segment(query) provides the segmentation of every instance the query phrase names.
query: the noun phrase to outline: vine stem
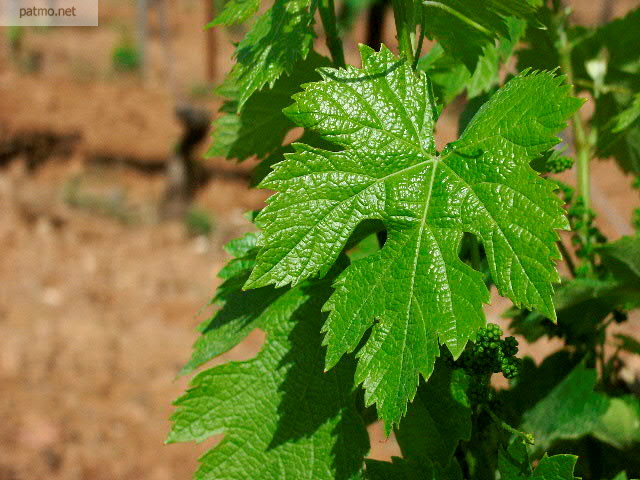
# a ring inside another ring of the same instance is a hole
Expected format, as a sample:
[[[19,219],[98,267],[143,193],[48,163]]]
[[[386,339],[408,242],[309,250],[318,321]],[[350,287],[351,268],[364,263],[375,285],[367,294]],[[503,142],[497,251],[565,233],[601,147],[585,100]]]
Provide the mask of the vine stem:
[[[584,210],[582,220],[582,229],[578,233],[581,237],[583,242],[587,243],[589,219],[589,212],[591,207],[590,190],[590,166],[591,146],[586,134],[586,126],[578,110],[572,117],[571,125],[572,127],[574,147],[577,163],[577,176],[578,192],[584,203]],[[566,76],[569,86],[571,95],[575,97],[574,77],[571,59],[572,47],[568,41],[563,21],[559,30],[559,40],[560,65]]]
[[[426,16],[423,7],[421,11],[420,34],[419,37],[415,52],[415,56],[412,67],[414,71],[416,70],[420,57],[424,41],[425,35],[426,25],[425,27],[426,21]]]
[[[338,67],[345,67],[346,65],[342,42],[338,34],[337,24],[335,10],[334,0],[320,0],[319,5],[319,11],[325,32],[326,38],[326,44],[330,51],[334,65]]]
[[[562,240],[558,240],[558,246],[565,261],[570,273],[575,279],[576,275],[576,270],[575,265],[572,258]]]
[[[409,15],[407,9],[408,2],[405,0],[392,0],[392,4],[398,40],[398,43],[400,54],[410,61],[413,61],[414,56],[408,19]]]

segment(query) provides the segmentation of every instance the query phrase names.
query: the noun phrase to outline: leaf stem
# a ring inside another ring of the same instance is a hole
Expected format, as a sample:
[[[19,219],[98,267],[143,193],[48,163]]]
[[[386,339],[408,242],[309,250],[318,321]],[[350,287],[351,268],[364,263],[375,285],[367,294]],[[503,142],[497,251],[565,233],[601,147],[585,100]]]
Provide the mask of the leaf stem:
[[[456,17],[487,36],[491,36],[491,32],[487,29],[481,25],[465,15],[449,6],[437,1],[425,0],[427,1],[423,1],[423,5],[428,6],[439,8],[447,12]]]
[[[588,238],[588,230],[590,222],[590,210],[591,206],[590,191],[590,168],[591,146],[588,138],[586,134],[586,128],[579,111],[573,115],[571,123],[573,135],[574,149],[576,155],[578,192],[584,203],[584,210],[582,214],[582,226],[581,231],[577,232],[586,245]],[[560,66],[565,74],[569,85],[571,95],[575,96],[574,77],[571,58],[572,48],[568,40],[563,21],[558,29],[559,41]]]
[[[392,0],[392,3],[397,34],[399,51],[402,56],[409,61],[413,61],[414,57],[413,49],[411,39],[411,33],[408,20],[409,14],[407,5],[410,3],[405,0]]]
[[[425,29],[426,20],[425,9],[421,7],[421,11],[420,18],[421,16],[420,27],[420,33],[418,41],[416,48],[415,55],[412,67],[413,67],[413,70],[416,70],[420,57],[424,41],[426,27]]]
[[[565,262],[569,271],[574,279],[576,276],[576,272],[575,265],[572,258],[562,240],[559,240],[557,243],[562,255]]]
[[[346,66],[342,42],[338,34],[337,24],[335,10],[334,0],[320,0],[319,5],[319,11],[325,32],[326,40],[326,44],[330,51],[334,65],[338,67],[344,67]]]
[[[510,433],[522,438],[525,443],[532,445],[536,442],[533,434],[526,432],[521,431],[514,428],[505,422],[494,413],[491,408],[484,404],[483,408],[490,416],[494,422],[502,428]]]

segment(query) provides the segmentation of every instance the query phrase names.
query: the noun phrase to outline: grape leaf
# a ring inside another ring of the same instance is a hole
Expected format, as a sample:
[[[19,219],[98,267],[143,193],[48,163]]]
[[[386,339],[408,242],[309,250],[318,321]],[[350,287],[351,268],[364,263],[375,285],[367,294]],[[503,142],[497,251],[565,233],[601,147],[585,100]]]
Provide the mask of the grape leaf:
[[[501,480],[524,480],[528,479],[551,480],[574,480],[574,469],[577,461],[577,457],[572,455],[555,455],[550,457],[546,455],[542,458],[536,468],[532,471],[526,448],[521,439],[515,439],[506,451],[503,450],[499,452],[499,471]]]
[[[364,383],[366,404],[376,403],[379,414],[389,426],[399,421],[417,388],[419,374],[429,378],[438,352],[438,339],[458,357],[466,343],[485,322],[481,306],[490,299],[481,274],[459,260],[458,247],[465,231],[477,235],[484,244],[492,277],[501,294],[554,318],[551,283],[558,280],[554,260],[559,258],[556,229],[568,228],[552,183],[538,176],[528,162],[559,141],[554,134],[565,126],[565,119],[577,109],[582,101],[568,97],[562,78],[548,73],[520,74],[494,95],[479,111],[458,141],[449,144],[441,154],[436,151],[433,136],[436,114],[428,78],[384,48],[378,53],[362,45],[363,68],[320,69],[324,80],[306,85],[285,112],[296,123],[345,148],[334,153],[300,144],[260,185],[278,191],[256,220],[262,230],[257,263],[245,287],[296,284],[307,277],[327,272],[357,225],[367,218],[384,221],[389,237],[381,251],[353,263],[336,281],[336,291],[325,307],[331,313],[325,326],[328,368],[334,365],[343,354],[354,350],[367,330],[373,326],[372,334],[360,351],[356,381]]]
[[[429,459],[442,465],[448,463],[460,441],[464,440],[469,441],[471,434],[471,411],[465,393],[466,384],[468,380],[463,370],[459,369],[452,370],[440,361],[428,382],[423,382],[419,387],[414,401],[409,405],[406,417],[401,422],[396,432],[396,437],[404,458],[417,459],[424,461]]]
[[[254,14],[256,13],[260,5],[260,0],[229,0],[224,3],[222,11],[207,25],[207,28],[222,25],[232,25],[244,22]]]
[[[601,100],[601,105],[596,116],[596,122],[603,123],[601,116],[613,115],[608,122],[601,125],[598,138],[598,153],[599,157],[615,156],[619,164],[624,171],[640,175],[640,93],[632,96],[630,107],[623,109],[623,99],[619,108],[601,106],[606,100]],[[603,110],[612,110],[603,115]]]
[[[229,75],[229,81],[237,84],[238,90],[237,107],[240,111],[253,93],[267,85],[272,87],[277,79],[284,73],[291,73],[298,60],[306,58],[310,50],[314,36],[313,27],[313,17],[316,3],[311,0],[276,0],[273,6],[259,18],[253,27],[238,45],[235,53],[236,63]]]
[[[324,372],[324,349],[321,345],[320,325],[324,319],[320,309],[330,292],[330,279],[290,288],[269,306],[270,313],[262,313],[252,325],[260,323],[267,333],[267,341],[261,352],[254,359],[244,362],[231,362],[204,371],[193,378],[190,390],[175,402],[177,409],[172,417],[173,423],[168,442],[189,441],[202,441],[213,435],[224,433],[224,439],[200,459],[201,465],[195,476],[199,480],[227,479],[232,480],[271,480],[275,479],[344,480],[359,478],[369,446],[367,432],[355,406],[353,375],[355,361],[347,358],[331,372]],[[246,308],[250,309],[251,297],[245,297]],[[251,292],[239,292],[245,296]]]
[[[575,345],[590,341],[601,322],[616,308],[628,309],[640,305],[640,238],[628,236],[598,247],[597,251],[607,272],[604,278],[578,278],[567,280],[556,286],[554,302],[558,322],[556,326],[551,324],[545,316],[539,313],[513,308],[504,316],[512,317],[511,327],[515,332],[524,335],[531,343],[544,335],[563,337],[567,343]]]
[[[597,380],[597,372],[592,369],[587,369],[582,362],[568,374],[550,393],[524,414],[521,429],[533,433],[535,437],[535,448],[539,451],[543,451],[552,445],[554,441],[561,439],[576,439],[593,432],[596,426],[609,407],[609,399],[604,395],[593,391]]]
[[[465,65],[446,52],[440,43],[435,44],[426,55],[422,57],[418,63],[418,69],[425,71],[433,83],[435,93],[439,100],[445,105],[449,103],[466,89],[467,98],[474,98],[489,91],[498,85],[500,79],[499,74],[500,66],[511,56],[513,48],[524,32],[526,25],[526,21],[509,16],[506,20],[508,31],[508,37],[500,36],[497,45],[492,43],[485,45],[474,69],[470,72]]]
[[[252,175],[251,185],[255,187],[268,175],[276,164],[284,160],[286,154],[294,152],[293,144],[290,143],[277,148],[268,156],[263,159],[253,170]],[[336,146],[324,140],[314,133],[309,131],[305,131],[296,141],[298,142],[327,150],[335,150]]]
[[[506,450],[501,447],[498,453],[498,468],[501,479],[508,479],[527,478],[531,476],[532,470],[526,446],[522,438],[516,437],[509,445]]]
[[[307,58],[298,62],[290,75],[284,75],[277,80],[272,88],[255,92],[246,102],[239,113],[237,108],[239,92],[230,85],[226,85],[226,95],[232,98],[224,103],[221,109],[222,115],[214,122],[212,140],[207,156],[212,157],[220,156],[242,160],[255,155],[260,158],[271,153],[281,146],[286,134],[294,125],[281,111],[291,103],[291,96],[299,90],[301,84],[320,79],[315,69],[330,64],[326,58],[311,52]]]
[[[601,257],[604,264],[619,282],[640,288],[640,236],[626,236],[619,239],[614,242],[608,243],[598,248],[598,252]]]
[[[436,38],[442,45],[446,51],[466,65],[469,71],[474,71],[477,61],[482,55],[483,47],[492,44],[499,35],[508,36],[508,27],[505,19],[510,16],[524,18],[535,12],[542,2],[535,0],[488,0],[471,2],[464,0],[442,0],[423,2],[427,10],[426,15],[428,20],[425,26],[427,34],[432,38]]]
[[[619,449],[627,449],[640,442],[640,400],[636,397],[632,395],[627,395],[617,398],[610,398],[609,407],[594,428],[593,435],[600,440],[609,444]]]

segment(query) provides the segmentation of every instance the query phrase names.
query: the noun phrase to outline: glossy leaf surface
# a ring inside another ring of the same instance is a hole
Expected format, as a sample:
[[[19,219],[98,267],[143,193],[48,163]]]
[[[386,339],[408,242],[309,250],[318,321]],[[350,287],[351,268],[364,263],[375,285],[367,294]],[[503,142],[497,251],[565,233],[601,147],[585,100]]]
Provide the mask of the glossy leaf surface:
[[[384,48],[379,53],[361,46],[363,68],[321,69],[323,81],[307,84],[285,113],[297,124],[315,132],[344,150],[332,152],[301,145],[264,180],[261,186],[278,191],[256,220],[262,231],[257,263],[245,287],[294,285],[308,277],[327,272],[357,225],[368,218],[384,221],[389,237],[380,252],[355,262],[335,282],[336,291],[325,307],[331,313],[325,325],[328,367],[333,366],[343,354],[354,350],[367,330],[373,326],[372,334],[360,351],[356,380],[365,384],[367,404],[376,403],[380,416],[390,424],[399,422],[416,390],[419,374],[430,377],[440,342],[447,345],[456,357],[485,321],[481,306],[490,298],[481,274],[458,259],[458,247],[465,231],[479,236],[487,253],[492,277],[502,295],[554,318],[551,283],[558,280],[554,261],[559,258],[556,229],[568,227],[552,184],[538,176],[528,162],[558,142],[555,135],[582,102],[569,97],[561,78],[548,73],[523,74],[510,81],[479,110],[459,140],[448,145],[441,154],[436,151],[433,134],[436,111],[428,79]]]

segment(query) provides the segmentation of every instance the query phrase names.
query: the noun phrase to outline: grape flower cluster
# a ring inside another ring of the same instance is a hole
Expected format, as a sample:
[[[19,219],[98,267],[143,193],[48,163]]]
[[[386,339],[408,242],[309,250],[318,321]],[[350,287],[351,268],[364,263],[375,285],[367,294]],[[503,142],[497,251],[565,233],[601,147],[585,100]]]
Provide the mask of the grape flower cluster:
[[[490,378],[493,373],[501,373],[510,380],[518,375],[520,366],[520,359],[514,356],[518,353],[518,341],[512,336],[502,339],[503,332],[498,325],[489,323],[485,328],[479,330],[475,342],[469,345],[458,360],[454,362],[452,366],[463,369],[471,376],[467,391],[467,395],[472,405],[486,404],[493,400],[493,390],[490,385]]]
[[[553,154],[545,161],[545,171],[551,173],[560,173],[571,168],[572,168],[574,162],[572,158],[558,154]]]
[[[479,330],[475,343],[465,350],[460,358],[455,364],[468,372],[471,376],[480,376],[493,374],[502,372],[505,377],[509,379],[516,377],[519,371],[519,364],[520,360],[515,356],[518,351],[518,341],[512,336],[502,339],[503,332],[499,326],[495,324],[488,324],[486,328]]]

